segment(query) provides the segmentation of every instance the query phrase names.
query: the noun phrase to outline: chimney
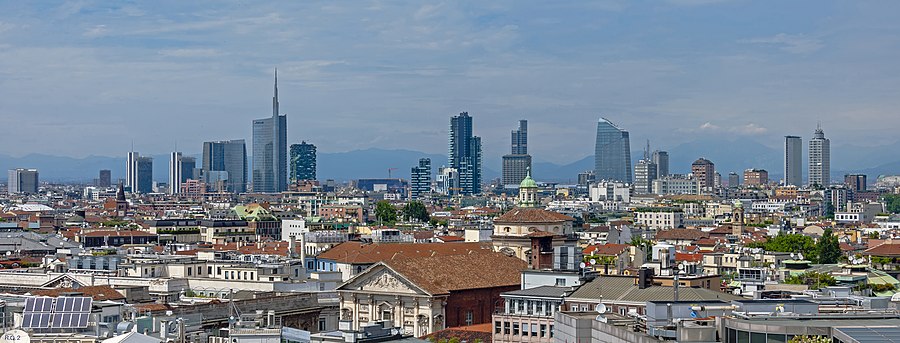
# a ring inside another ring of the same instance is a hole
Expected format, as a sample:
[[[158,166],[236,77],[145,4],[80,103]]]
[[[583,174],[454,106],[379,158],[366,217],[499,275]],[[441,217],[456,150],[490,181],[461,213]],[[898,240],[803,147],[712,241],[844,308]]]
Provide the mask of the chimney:
[[[290,235],[289,238],[288,252],[288,256],[289,258],[293,258],[295,256],[296,252],[296,236],[294,235]]]
[[[299,250],[300,258],[303,263],[304,267],[305,269],[306,267],[305,260],[306,256],[305,245],[305,235],[304,233],[300,233]]]

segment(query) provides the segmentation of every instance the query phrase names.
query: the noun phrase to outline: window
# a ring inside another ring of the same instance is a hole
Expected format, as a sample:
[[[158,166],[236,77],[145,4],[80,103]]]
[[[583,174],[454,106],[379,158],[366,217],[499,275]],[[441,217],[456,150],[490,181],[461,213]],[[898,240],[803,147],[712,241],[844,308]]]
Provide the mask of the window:
[[[501,322],[497,321],[496,320],[494,327],[494,332],[495,334],[499,334],[503,331],[501,331],[502,326]]]
[[[546,333],[547,325],[545,324],[540,324],[540,337],[546,337]]]
[[[566,282],[565,278],[556,278],[556,282],[555,286],[559,287],[563,287],[566,286]]]
[[[326,319],[324,318],[319,318],[318,323],[318,329],[320,332],[325,331],[326,331],[327,327],[326,326]]]
[[[530,336],[535,337],[537,336],[538,325],[536,324],[532,324],[531,327],[530,334],[531,332]]]
[[[509,322],[503,322],[503,328],[504,334],[509,335],[510,333]]]
[[[207,273],[208,275],[212,275],[213,274],[212,270],[212,266],[208,266],[207,269]]]
[[[221,275],[222,273],[222,269],[221,267],[217,267],[216,272],[217,275]]]
[[[187,270],[187,276],[191,276],[192,274],[192,268],[188,267]]]
[[[522,326],[522,336],[528,336],[530,329],[530,324],[528,323],[523,323]]]
[[[552,338],[553,336],[553,331],[554,327],[551,323],[551,325],[549,325],[549,337]]]
[[[472,311],[467,311],[465,315],[465,321],[467,326],[473,325],[474,319],[474,315]]]
[[[519,335],[520,333],[520,324],[517,322],[516,322],[511,325],[513,326],[512,333],[514,335]]]

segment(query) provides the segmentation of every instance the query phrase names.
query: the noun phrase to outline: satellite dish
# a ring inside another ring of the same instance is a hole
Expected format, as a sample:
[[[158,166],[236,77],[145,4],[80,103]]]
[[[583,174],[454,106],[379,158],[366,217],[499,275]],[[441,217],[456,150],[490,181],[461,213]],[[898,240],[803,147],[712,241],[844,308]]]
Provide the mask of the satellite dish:
[[[798,258],[801,260],[805,259],[804,258],[802,254],[803,253],[798,253]]]
[[[690,315],[691,318],[697,318],[698,316],[697,312],[693,310],[691,310]]]
[[[602,315],[598,315],[595,319],[600,322],[605,323],[607,323],[607,319]]]
[[[596,306],[595,309],[598,313],[606,313],[608,309],[607,308],[604,303],[603,305],[602,303]]]
[[[687,267],[683,264],[678,264],[678,269],[682,271],[684,271],[686,268]]]
[[[796,254],[792,252],[790,255],[793,260],[796,256]]]
[[[591,265],[592,265],[596,264],[596,260],[594,259],[590,259],[590,261],[589,261]]]
[[[586,267],[586,263],[582,262],[579,264],[580,268],[584,268]]]

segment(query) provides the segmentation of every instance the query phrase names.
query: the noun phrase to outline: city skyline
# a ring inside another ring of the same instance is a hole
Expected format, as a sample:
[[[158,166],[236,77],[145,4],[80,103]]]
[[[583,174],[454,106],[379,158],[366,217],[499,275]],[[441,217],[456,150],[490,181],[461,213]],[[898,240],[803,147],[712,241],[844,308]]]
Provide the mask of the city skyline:
[[[808,131],[808,122],[822,121],[832,140],[878,146],[896,142],[889,129],[900,124],[891,113],[895,100],[883,94],[898,79],[895,44],[873,44],[896,36],[900,28],[886,17],[890,7],[816,1],[807,13],[776,17],[786,5],[770,6],[756,3],[671,1],[657,4],[614,3],[605,5],[541,4],[510,6],[466,3],[435,5],[403,3],[345,7],[312,3],[245,9],[222,4],[218,13],[207,13],[202,3],[161,6],[72,4],[49,6],[38,4],[2,4],[0,18],[0,64],[14,82],[0,84],[3,120],[32,118],[10,138],[24,143],[0,148],[0,153],[19,156],[30,153],[119,156],[124,150],[107,142],[134,140],[142,152],[167,153],[167,138],[178,137],[185,147],[224,137],[251,138],[247,128],[237,124],[265,108],[264,94],[272,65],[282,67],[285,80],[283,100],[290,113],[304,113],[305,122],[290,122],[288,142],[319,141],[322,153],[358,150],[373,146],[394,149],[414,147],[428,153],[442,152],[445,115],[463,110],[479,113],[486,161],[504,155],[508,122],[526,116],[532,123],[531,154],[538,160],[564,164],[590,154],[590,147],[570,147],[569,141],[591,141],[592,130],[580,124],[600,115],[613,117],[639,141],[650,138],[663,150],[688,141],[694,133],[752,140],[780,150],[781,136]],[[766,29],[729,30],[720,22],[684,20],[708,14],[724,14],[723,21],[774,20]],[[320,33],[359,17],[371,19],[363,28],[375,30],[359,41],[357,29],[345,29],[327,44]],[[310,11],[332,11],[334,23],[313,20],[300,14]],[[673,33],[655,31],[653,21],[670,14]],[[329,133],[349,125],[359,136],[331,138]],[[262,55],[248,51],[276,44],[284,48]],[[72,137],[85,130],[106,132],[102,137]],[[409,33],[412,27],[457,28]],[[696,31],[717,32],[715,37],[691,38]],[[188,121],[165,130],[159,122]],[[23,133],[39,129],[48,134],[40,138]],[[79,122],[59,126],[59,121],[75,117]],[[846,116],[858,117],[859,121],[839,123]],[[172,137],[147,134],[147,128]],[[60,26],[69,28],[36,37]],[[626,15],[628,24],[611,20]],[[632,32],[620,38],[608,32]],[[412,120],[423,125],[399,127]],[[585,40],[569,33],[575,27]],[[570,29],[553,24],[570,21]],[[333,42],[352,47],[334,49]],[[55,97],[38,97],[49,90]]]

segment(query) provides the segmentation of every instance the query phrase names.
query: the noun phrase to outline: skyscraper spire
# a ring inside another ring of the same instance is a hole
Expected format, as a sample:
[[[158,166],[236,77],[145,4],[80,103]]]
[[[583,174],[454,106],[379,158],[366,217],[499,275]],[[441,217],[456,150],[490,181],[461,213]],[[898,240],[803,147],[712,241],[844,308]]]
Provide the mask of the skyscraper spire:
[[[273,108],[273,117],[277,117],[279,114],[279,104],[278,97],[277,76],[277,67],[275,68],[274,77],[274,87]]]

